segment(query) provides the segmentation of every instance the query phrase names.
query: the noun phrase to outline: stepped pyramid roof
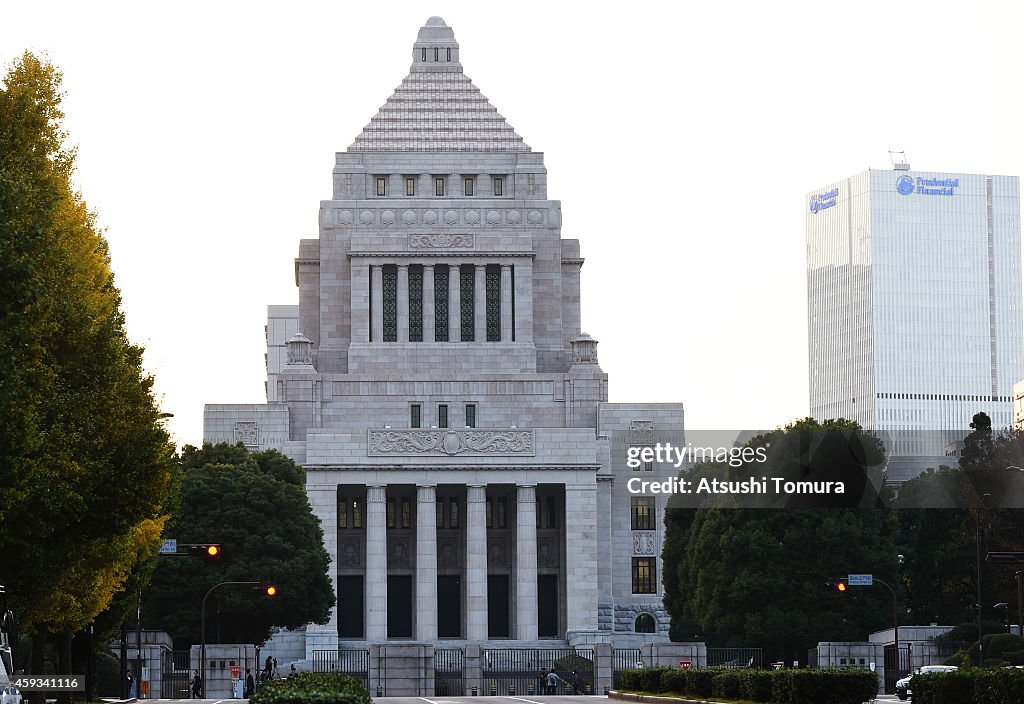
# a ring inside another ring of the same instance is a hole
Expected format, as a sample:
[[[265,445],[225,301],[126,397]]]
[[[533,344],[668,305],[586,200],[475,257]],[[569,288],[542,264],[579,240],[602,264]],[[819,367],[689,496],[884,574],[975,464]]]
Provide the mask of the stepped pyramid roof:
[[[410,72],[346,151],[353,152],[421,152],[468,151],[478,152],[531,152],[530,148],[464,73],[459,58],[459,45],[455,40],[453,30],[439,17],[431,17],[420,30],[413,51],[413,61]]]

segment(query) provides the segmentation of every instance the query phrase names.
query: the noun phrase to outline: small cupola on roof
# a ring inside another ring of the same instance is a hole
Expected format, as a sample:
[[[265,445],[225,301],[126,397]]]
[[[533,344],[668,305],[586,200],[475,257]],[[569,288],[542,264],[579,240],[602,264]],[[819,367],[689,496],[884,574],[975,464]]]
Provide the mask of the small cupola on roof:
[[[460,60],[459,47],[452,29],[439,17],[431,17],[419,31],[413,50],[410,73],[349,147],[348,152],[422,152],[455,151],[495,152],[531,152],[530,148],[464,73]]]

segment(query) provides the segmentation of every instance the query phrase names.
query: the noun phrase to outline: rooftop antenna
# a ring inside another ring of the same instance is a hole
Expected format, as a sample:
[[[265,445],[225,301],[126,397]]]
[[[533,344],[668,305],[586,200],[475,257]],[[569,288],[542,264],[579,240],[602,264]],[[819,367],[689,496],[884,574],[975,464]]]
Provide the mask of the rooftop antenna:
[[[889,150],[889,157],[893,170],[907,171],[910,170],[910,165],[906,158],[905,152],[901,150],[900,151],[894,150]]]

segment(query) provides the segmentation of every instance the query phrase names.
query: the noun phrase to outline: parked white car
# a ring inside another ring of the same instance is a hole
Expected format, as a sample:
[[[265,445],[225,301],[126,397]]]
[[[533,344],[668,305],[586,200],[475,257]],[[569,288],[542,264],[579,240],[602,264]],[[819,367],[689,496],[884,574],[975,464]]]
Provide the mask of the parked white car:
[[[912,696],[911,681],[915,676],[934,673],[941,673],[957,671],[959,669],[955,666],[937,665],[927,665],[918,668],[910,675],[897,681],[896,686],[896,695],[902,702]]]

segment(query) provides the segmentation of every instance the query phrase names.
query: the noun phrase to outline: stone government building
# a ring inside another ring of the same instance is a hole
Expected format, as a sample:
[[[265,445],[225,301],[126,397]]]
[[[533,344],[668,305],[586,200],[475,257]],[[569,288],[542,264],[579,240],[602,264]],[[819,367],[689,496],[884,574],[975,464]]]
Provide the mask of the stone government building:
[[[332,200],[321,201],[318,239],[302,239],[295,265],[299,305],[269,307],[267,404],[206,406],[204,439],[244,443],[253,449],[276,448],[306,467],[308,500],[322,523],[338,600],[328,625],[308,625],[303,637],[306,660],[316,651],[406,642],[425,644],[511,642],[566,646],[602,643],[638,647],[641,642],[666,641],[669,619],[662,605],[661,563],[663,496],[633,497],[625,490],[628,478],[653,468],[627,469],[626,448],[664,442],[683,446],[683,405],[608,403],[608,378],[597,363],[597,342],[580,330],[580,241],[561,237],[561,202],[548,199],[543,153],[532,151],[464,73],[453,30],[434,16],[418,31],[409,74],[348,149],[335,157]]]

